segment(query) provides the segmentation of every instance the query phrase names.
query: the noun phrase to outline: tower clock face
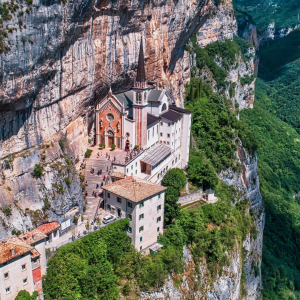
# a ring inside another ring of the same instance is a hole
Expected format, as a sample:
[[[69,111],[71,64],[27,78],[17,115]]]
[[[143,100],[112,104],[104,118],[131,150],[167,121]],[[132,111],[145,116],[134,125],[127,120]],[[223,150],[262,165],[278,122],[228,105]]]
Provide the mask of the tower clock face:
[[[108,113],[106,117],[107,119],[110,123],[114,121],[114,115],[110,113]]]

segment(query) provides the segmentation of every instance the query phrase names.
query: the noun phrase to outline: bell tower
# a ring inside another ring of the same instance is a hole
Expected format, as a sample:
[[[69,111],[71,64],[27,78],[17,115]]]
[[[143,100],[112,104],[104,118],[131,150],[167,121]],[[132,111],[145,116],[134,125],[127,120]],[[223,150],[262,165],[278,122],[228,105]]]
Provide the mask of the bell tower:
[[[135,122],[136,144],[143,148],[147,146],[147,116],[148,94],[148,88],[146,80],[145,70],[143,43],[141,39],[140,46],[137,74],[133,90],[134,90],[133,116]]]

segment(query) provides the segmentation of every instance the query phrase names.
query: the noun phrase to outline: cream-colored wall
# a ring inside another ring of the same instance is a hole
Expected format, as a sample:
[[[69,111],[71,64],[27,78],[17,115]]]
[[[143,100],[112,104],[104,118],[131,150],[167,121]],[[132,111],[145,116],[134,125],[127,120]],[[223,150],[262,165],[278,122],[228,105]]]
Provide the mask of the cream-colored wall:
[[[130,142],[130,150],[133,149],[136,143],[135,136],[135,121],[130,120],[126,118],[125,117],[124,126],[124,136],[128,133],[131,135],[128,138],[128,139]],[[125,146],[127,138],[125,138],[124,140],[124,144],[123,151],[125,148]]]
[[[5,265],[0,265],[0,300],[14,300],[20,290],[27,290],[31,294],[33,293],[34,289],[32,273],[31,260],[31,256],[30,252],[23,257],[21,256],[16,259],[12,260]],[[11,293],[7,294],[5,292],[6,287],[11,287]],[[4,280],[4,274],[9,271],[9,278]],[[22,265],[26,263],[26,270],[22,271]],[[23,279],[27,278],[27,284],[23,286]]]
[[[191,114],[183,114],[183,118],[181,132],[181,144],[182,164],[182,168],[184,169],[187,167],[189,159],[190,140],[191,122]]]
[[[127,200],[121,197],[121,203],[117,202],[117,195],[110,193],[110,197],[109,199],[106,191],[104,192],[105,206],[105,210],[107,210],[107,203],[117,208],[119,207],[122,211],[122,215],[128,217],[128,213],[132,215],[132,219],[130,222],[130,226],[132,229],[132,233],[128,233],[128,234],[137,250],[141,250],[142,246],[142,250],[155,243],[159,234],[159,233],[163,233],[164,207],[164,192],[162,192],[160,197],[157,195],[143,201],[144,203],[144,207],[139,208],[139,203],[135,203]],[[109,212],[117,217],[117,209],[114,211]],[[140,220],[139,219],[140,214],[144,214],[144,219]],[[144,225],[144,231],[139,232],[139,228]],[[161,209],[157,212],[157,206],[161,204]],[[132,208],[128,207],[128,202],[132,203]],[[161,221],[157,223],[157,219],[160,215]],[[144,241],[140,242],[140,239],[141,235]],[[156,230],[159,226],[159,231]]]
[[[159,140],[160,131],[159,128],[159,123],[153,125],[147,129],[147,148],[151,147],[156,144]]]
[[[40,261],[41,271],[42,277],[46,272],[46,265],[47,263],[45,249],[45,240],[44,240],[34,245],[35,249],[40,253]]]
[[[143,201],[144,203],[144,207],[140,207],[139,203],[137,203],[134,210],[133,219],[130,223],[131,223],[132,230],[134,234],[134,239],[133,237],[132,242],[137,250],[142,250],[157,242],[157,238],[159,233],[163,233],[164,208],[164,192],[162,192],[160,198],[157,194],[149,199]],[[144,213],[144,219],[139,220],[139,216]],[[139,232],[139,228],[144,225],[144,230],[141,232]],[[161,204],[161,209],[157,212],[157,206]],[[161,221],[157,222],[157,219],[160,215]],[[144,238],[140,243],[140,237]],[[159,226],[159,231],[156,230]]]

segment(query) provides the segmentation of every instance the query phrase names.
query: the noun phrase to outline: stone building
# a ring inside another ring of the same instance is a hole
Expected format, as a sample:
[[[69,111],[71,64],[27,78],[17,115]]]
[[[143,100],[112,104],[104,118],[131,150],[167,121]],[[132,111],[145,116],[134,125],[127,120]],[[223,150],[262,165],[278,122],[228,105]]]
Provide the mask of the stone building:
[[[158,90],[153,86],[147,83],[145,71],[143,45],[141,40],[138,64],[137,76],[133,88],[127,91],[114,95],[110,89],[108,95],[98,102],[96,107],[95,138],[95,143],[98,144],[102,143],[109,147],[115,144],[117,148],[127,151],[138,148],[143,152],[133,160],[131,159],[126,162],[114,162],[114,171],[122,173],[127,176],[133,175],[159,184],[168,169],[176,167],[184,169],[188,166],[190,142],[191,116],[191,112],[171,104],[168,94],[166,90]]]
[[[40,293],[39,298],[42,299],[42,295],[41,274],[35,271],[38,269],[40,253],[37,250],[15,235],[6,239],[2,239],[0,242],[0,300],[14,300],[20,290],[26,290],[31,294],[36,290]]]
[[[125,179],[122,179],[103,187],[104,193],[103,192],[105,209],[117,215],[119,218],[126,217],[130,220],[130,225],[128,229],[128,234],[131,239],[132,243],[139,251],[144,250],[150,247],[155,247],[158,235],[163,233],[164,205],[165,192],[166,188],[160,185],[143,180],[134,176],[130,176]]]

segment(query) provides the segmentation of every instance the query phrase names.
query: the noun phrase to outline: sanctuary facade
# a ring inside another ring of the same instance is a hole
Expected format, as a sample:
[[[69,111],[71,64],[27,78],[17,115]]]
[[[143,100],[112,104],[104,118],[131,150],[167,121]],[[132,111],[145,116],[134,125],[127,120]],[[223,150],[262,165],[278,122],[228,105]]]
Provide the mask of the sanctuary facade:
[[[151,181],[159,184],[168,169],[176,167],[186,169],[189,158],[191,120],[191,112],[175,106],[169,98],[166,90],[159,90],[147,83],[145,70],[143,44],[141,40],[137,74],[133,88],[127,91],[117,94],[113,94],[111,89],[106,97],[99,101],[96,106],[95,131],[95,142],[97,145],[101,143],[108,147],[115,145],[116,149],[121,149],[129,152],[135,149],[139,149],[138,155],[129,158],[125,161],[114,161],[113,166],[114,172],[122,173],[126,176],[137,176],[145,180]]]

